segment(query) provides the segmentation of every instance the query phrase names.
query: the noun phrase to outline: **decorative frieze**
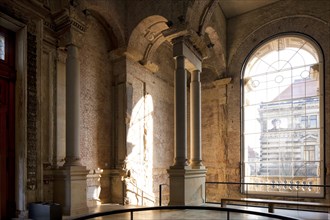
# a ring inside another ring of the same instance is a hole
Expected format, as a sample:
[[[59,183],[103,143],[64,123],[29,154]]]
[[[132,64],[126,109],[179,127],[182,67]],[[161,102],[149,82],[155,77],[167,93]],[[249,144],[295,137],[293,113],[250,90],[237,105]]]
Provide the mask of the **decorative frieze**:
[[[74,28],[75,30],[80,32],[83,33],[86,31],[86,26],[83,20],[78,18],[80,16],[75,15],[74,17],[73,13],[68,10],[63,10],[62,12],[58,14],[54,17],[54,21],[56,26],[56,28],[55,28],[57,32],[65,31],[70,28]]]
[[[27,45],[28,43],[27,52],[28,65],[27,68],[27,190],[35,190],[37,186],[37,124],[37,89],[36,82],[37,84],[36,71],[37,66],[36,57],[36,36],[28,32]]]

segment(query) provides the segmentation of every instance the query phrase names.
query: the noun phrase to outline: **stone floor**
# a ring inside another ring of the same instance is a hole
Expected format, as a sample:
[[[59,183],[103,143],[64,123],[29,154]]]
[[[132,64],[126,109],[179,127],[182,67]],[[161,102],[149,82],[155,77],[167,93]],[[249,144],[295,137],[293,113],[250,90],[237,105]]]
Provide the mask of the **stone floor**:
[[[213,211],[207,210],[156,210],[152,211],[134,212],[134,220],[148,220],[152,219],[157,220],[166,220],[170,219],[172,220],[177,219],[184,220],[203,219],[207,220],[222,219],[227,219],[227,214],[224,212]],[[321,220],[328,219],[330,220],[330,214],[322,212],[313,212],[297,210],[275,209],[275,214],[283,215],[300,219]],[[89,213],[94,213],[107,211],[126,208],[136,208],[136,206],[124,206],[113,204],[103,204],[89,210]],[[256,219],[269,220],[275,218],[269,218],[260,216],[244,214],[236,213],[230,213],[230,220],[252,219]],[[130,220],[130,213],[125,213],[123,214],[119,214],[94,218],[92,219],[96,220]],[[228,208],[234,208],[243,209],[262,212],[267,212],[267,208],[257,207],[240,206],[228,205]],[[217,206],[212,204],[207,204],[207,206]],[[66,217],[63,219],[72,219],[72,217]]]

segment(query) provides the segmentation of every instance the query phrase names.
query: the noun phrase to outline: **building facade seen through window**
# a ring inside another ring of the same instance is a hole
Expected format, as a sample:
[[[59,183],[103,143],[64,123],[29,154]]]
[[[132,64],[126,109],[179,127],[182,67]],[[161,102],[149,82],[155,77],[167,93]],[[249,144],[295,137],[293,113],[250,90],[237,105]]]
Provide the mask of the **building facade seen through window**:
[[[322,64],[318,47],[306,37],[297,35],[275,37],[257,48],[250,56],[242,73],[242,134],[243,154],[242,182],[254,184],[245,184],[243,188],[244,193],[305,196],[317,197],[323,195],[322,188],[313,186],[323,184],[323,172],[324,168],[323,149],[323,101],[322,74]]]

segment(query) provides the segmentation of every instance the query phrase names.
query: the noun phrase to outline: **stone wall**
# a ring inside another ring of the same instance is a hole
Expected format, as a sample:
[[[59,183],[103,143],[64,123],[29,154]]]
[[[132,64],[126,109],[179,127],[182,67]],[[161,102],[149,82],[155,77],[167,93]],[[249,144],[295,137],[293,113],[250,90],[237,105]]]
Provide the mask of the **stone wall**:
[[[115,103],[112,99],[112,74],[111,63],[109,60],[109,47],[111,43],[106,31],[102,25],[92,16],[87,16],[87,29],[84,35],[84,41],[81,45],[79,52],[80,56],[80,69],[81,73],[80,84],[80,135],[81,157],[81,162],[90,172],[87,178],[87,201],[88,206],[93,206],[100,203],[99,196],[101,192],[101,199],[107,200],[109,183],[107,178],[101,179],[103,169],[109,169],[111,162],[111,153],[113,129],[112,107]]]
[[[160,69],[168,68],[173,69],[169,72],[159,72],[154,74],[138,63],[128,60],[127,67],[127,80],[131,87],[131,100],[128,109],[130,113],[127,137],[127,149],[126,168],[130,173],[130,180],[136,187],[131,184],[127,184],[128,188],[128,192],[127,196],[130,204],[158,204],[158,190],[160,184],[168,184],[168,178],[166,169],[173,163],[173,133],[173,121],[173,85],[169,84],[165,79],[173,76],[174,71],[173,66],[168,66],[165,58],[157,64],[166,66]],[[136,195],[138,191],[144,191],[145,196],[144,201]],[[165,194],[164,199],[166,203],[166,186],[163,192]]]
[[[89,170],[94,170],[98,168],[108,168],[110,163],[111,131],[111,107],[113,103],[111,99],[112,75],[108,52],[108,39],[105,31],[101,25],[93,17],[89,16],[87,23],[87,30],[84,36],[84,40],[79,51],[81,68],[80,69],[81,73],[80,86],[81,91],[80,96],[80,112],[81,116],[80,127],[81,131],[80,140],[82,164]]]

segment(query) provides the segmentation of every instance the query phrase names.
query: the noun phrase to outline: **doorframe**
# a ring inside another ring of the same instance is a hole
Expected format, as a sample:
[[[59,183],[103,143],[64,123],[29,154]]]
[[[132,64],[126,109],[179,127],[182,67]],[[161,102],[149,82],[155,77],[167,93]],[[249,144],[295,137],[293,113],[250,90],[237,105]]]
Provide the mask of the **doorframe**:
[[[16,206],[18,217],[25,217],[27,212],[26,207],[26,181],[27,157],[26,159],[27,151],[27,103],[27,26],[19,21],[1,12],[0,13],[0,25],[5,28],[11,31],[15,32],[16,36],[15,49],[15,67],[16,71],[15,94],[15,175],[15,196]]]

